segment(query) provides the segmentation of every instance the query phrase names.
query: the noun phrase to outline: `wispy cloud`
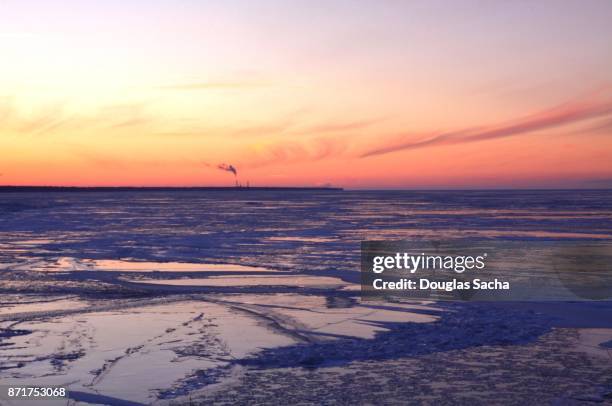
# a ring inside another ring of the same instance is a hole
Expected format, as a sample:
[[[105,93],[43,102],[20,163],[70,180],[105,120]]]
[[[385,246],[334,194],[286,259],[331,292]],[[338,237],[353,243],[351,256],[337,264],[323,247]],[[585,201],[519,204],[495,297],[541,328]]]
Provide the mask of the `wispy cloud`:
[[[120,130],[124,128],[128,130],[137,127],[145,127],[154,123],[155,119],[146,112],[146,106],[142,104],[123,104],[100,107],[96,112],[88,114],[70,112],[65,103],[58,102],[50,107],[40,109],[36,111],[25,113],[17,109],[11,101],[0,104],[0,129],[22,135],[41,136],[45,135],[62,134],[69,132],[103,131],[105,129]]]
[[[307,133],[319,133],[338,132],[351,131],[358,130],[370,127],[378,122],[382,121],[382,118],[376,118],[374,119],[370,119],[354,121],[350,122],[328,123],[314,126],[307,128],[302,132]]]
[[[256,125],[239,128],[233,131],[233,134],[239,136],[266,135],[276,134],[280,134],[285,132],[295,124],[291,121],[285,121],[283,122],[268,124]]]
[[[24,134],[37,135],[52,132],[66,124],[71,118],[64,113],[64,107],[62,103],[58,103],[52,106],[30,114],[21,114],[15,107],[13,97],[0,98],[0,130],[6,130],[13,131]]]
[[[322,138],[311,139],[303,141],[283,141],[267,145],[264,150],[256,153],[252,152],[248,152],[248,157],[249,167],[261,167],[271,165],[291,163],[309,161],[307,162],[317,161],[332,157],[338,157],[344,154],[347,144],[336,139],[320,137]]]
[[[607,134],[612,134],[612,118],[607,118],[592,125],[588,127],[579,130],[578,132],[582,133]]]
[[[319,124],[307,124],[301,123],[296,117],[290,116],[273,123],[249,126],[236,129],[233,133],[238,136],[260,136],[279,135],[283,134],[288,135],[313,135],[315,136],[332,133],[343,133],[352,131],[356,131],[369,128],[383,120],[382,118],[365,119],[352,121],[333,121],[323,122]]]
[[[224,90],[252,88],[257,88],[270,86],[270,83],[262,82],[236,81],[211,81],[209,82],[177,83],[168,85],[158,86],[157,89],[162,90],[190,91],[205,90]]]
[[[116,123],[111,125],[110,128],[116,129],[120,128],[129,127],[134,127],[148,124],[151,120],[147,118],[135,118],[131,119],[127,119]]]
[[[612,100],[604,101],[580,101],[568,103],[499,125],[466,129],[435,134],[431,137],[420,141],[410,141],[395,143],[374,148],[362,154],[361,157],[367,157],[391,153],[397,151],[445,145],[467,143],[522,135],[537,131],[573,124],[585,120],[612,115]]]

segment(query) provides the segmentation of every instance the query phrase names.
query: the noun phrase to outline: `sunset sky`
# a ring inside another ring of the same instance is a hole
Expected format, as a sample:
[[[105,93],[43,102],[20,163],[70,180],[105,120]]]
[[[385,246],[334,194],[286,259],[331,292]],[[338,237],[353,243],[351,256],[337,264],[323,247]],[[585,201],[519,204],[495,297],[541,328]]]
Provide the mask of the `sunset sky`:
[[[220,163],[235,166],[240,181],[254,185],[328,185],[362,188],[612,187],[612,1],[313,1],[203,1],[98,1],[4,0],[0,2],[0,185],[234,185],[234,174],[217,168]]]

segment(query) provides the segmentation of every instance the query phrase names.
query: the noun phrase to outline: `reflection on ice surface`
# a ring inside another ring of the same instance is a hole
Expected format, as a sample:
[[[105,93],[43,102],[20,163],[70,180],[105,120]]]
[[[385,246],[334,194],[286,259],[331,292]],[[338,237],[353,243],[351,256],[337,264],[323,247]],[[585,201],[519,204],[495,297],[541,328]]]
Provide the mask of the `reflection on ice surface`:
[[[55,264],[46,264],[35,270],[48,271],[101,271],[110,272],[114,271],[119,272],[254,272],[271,271],[266,268],[232,264],[205,264],[178,262],[157,262],[114,260],[80,260],[73,258],[64,257],[57,260]]]
[[[243,357],[254,350],[293,343],[293,339],[268,329],[253,318],[214,303],[186,301],[164,305],[133,308],[128,311],[98,312],[51,318],[21,323],[19,327],[33,332],[31,334],[13,337],[3,346],[0,373],[3,384],[18,384],[26,379],[29,385],[69,385],[71,390],[102,393],[109,396],[149,403],[156,399],[157,391],[171,389],[172,383],[178,383],[196,371],[223,365],[235,357]]]
[[[123,272],[135,271],[138,272],[199,272],[213,271],[232,272],[250,272],[269,271],[266,268],[231,264],[200,264],[176,262],[141,262],[131,261],[109,260],[92,260],[85,263],[95,270],[115,270]]]
[[[270,241],[277,241],[300,242],[308,242],[319,243],[332,242],[336,239],[333,238],[315,237],[314,236],[310,237],[305,236],[303,237],[298,236],[288,237],[275,236],[268,239]]]
[[[231,381],[243,373],[243,368],[237,361],[257,354],[264,349],[305,343],[309,344],[351,338],[372,339],[377,332],[387,331],[384,323],[428,323],[438,319],[431,314],[440,310],[428,303],[392,304],[378,308],[361,302],[350,292],[336,297],[336,289],[358,286],[334,277],[290,273],[257,267],[215,264],[143,262],[114,260],[85,260],[63,257],[51,262],[35,261],[7,267],[16,277],[32,279],[21,286],[33,287],[41,283],[59,288],[85,282],[95,292],[99,282],[101,291],[86,298],[64,295],[11,294],[6,302],[0,303],[0,378],[5,384],[66,385],[78,396],[104,396],[117,402],[129,401],[147,404],[169,399],[178,399],[213,384]],[[265,294],[239,293],[216,293],[212,290],[165,296],[154,289],[172,285],[213,288],[269,287]],[[144,285],[151,287],[145,297],[131,297]],[[105,293],[127,291],[123,297],[107,300]],[[303,293],[283,293],[285,288],[303,288]],[[158,274],[164,279],[151,279]]]
[[[356,302],[351,305],[330,305],[329,301],[320,296],[308,296],[288,294],[279,294],[270,296],[256,295],[232,295],[231,300],[247,305],[263,306],[273,309],[276,315],[281,318],[286,318],[300,323],[306,330],[317,334],[320,340],[334,339],[338,336],[366,338],[373,338],[376,332],[386,330],[378,323],[393,322],[400,323],[404,322],[423,323],[436,321],[437,317],[430,313],[442,310],[430,302],[398,303],[382,306],[377,306],[370,303],[364,303]]]
[[[29,312],[36,312],[51,311],[67,309],[75,309],[87,307],[87,303],[76,298],[60,297],[54,298],[19,296],[15,295],[15,297],[11,298],[12,295],[4,295],[0,303],[0,316],[2,315]]]
[[[305,342],[316,342],[352,336],[370,338],[378,331],[384,330],[380,322],[432,322],[435,317],[410,312],[409,310],[428,307],[399,305],[394,309],[373,309],[357,304],[344,308],[329,308],[324,298],[298,295],[281,294],[276,295],[245,295],[204,297],[200,300],[185,299],[174,303],[141,306],[111,311],[91,311],[65,315],[61,313],[19,323],[16,327],[11,320],[1,323],[0,327],[12,326],[30,333],[7,338],[1,350],[0,374],[3,384],[18,384],[25,381],[33,385],[67,385],[73,391],[100,394],[119,399],[148,403],[164,398],[178,396],[209,385],[206,371],[212,371],[231,366],[232,361],[254,354],[263,349]],[[242,371],[237,365],[221,382],[235,378]]]
[[[126,279],[127,281],[132,282],[161,285],[182,286],[216,286],[220,287],[227,286],[256,286],[269,285],[273,286],[277,285],[305,287],[341,287],[347,284],[341,280],[333,277],[305,276],[295,275],[280,277],[282,276],[276,276],[248,275],[250,276],[213,276],[206,278],[159,279]]]

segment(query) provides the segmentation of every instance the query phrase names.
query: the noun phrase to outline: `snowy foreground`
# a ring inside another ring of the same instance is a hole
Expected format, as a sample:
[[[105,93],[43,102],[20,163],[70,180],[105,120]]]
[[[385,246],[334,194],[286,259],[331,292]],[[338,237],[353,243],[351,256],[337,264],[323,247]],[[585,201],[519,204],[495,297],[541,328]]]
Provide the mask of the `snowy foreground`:
[[[608,196],[597,196],[553,206],[560,196],[542,195],[530,199],[534,207],[521,207],[517,197],[496,194],[475,196],[353,194],[347,192],[316,196],[185,195],[181,196],[140,195],[108,196],[64,193],[46,197],[24,194],[3,195],[0,216],[0,378],[2,385],[68,385],[71,404],[135,405],[140,404],[276,403],[349,404],[363,403],[576,404],[611,401],[612,395],[612,307],[609,302],[510,304],[443,303],[423,301],[361,301],[358,282],[358,242],[365,238],[426,238],[434,232],[448,236],[478,233],[494,238],[571,238],[610,239],[612,211],[603,203]]]

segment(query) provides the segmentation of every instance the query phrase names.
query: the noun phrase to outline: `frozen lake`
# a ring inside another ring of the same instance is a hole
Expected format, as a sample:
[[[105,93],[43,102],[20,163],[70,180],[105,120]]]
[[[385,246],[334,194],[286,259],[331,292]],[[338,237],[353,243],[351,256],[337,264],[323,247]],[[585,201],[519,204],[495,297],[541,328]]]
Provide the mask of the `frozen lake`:
[[[365,361],[398,369],[394,362],[456,351],[476,351],[501,345],[528,346],[544,342],[560,343],[557,328],[581,328],[574,344],[603,361],[610,351],[600,344],[612,339],[610,307],[604,303],[576,305],[571,312],[553,305],[538,308],[444,304],[426,301],[361,302],[359,295],[359,243],[366,239],[408,239],[422,241],[458,238],[484,238],[496,241],[565,240],[612,242],[612,191],[331,192],[177,191],[173,192],[90,192],[0,193],[0,379],[3,384],[68,385],[73,393],[72,401],[115,405],[181,402],[194,395],[220,401],[224,392],[218,388],[239,387],[252,378],[251,371],[275,374],[280,389],[314,369],[338,377]]]

